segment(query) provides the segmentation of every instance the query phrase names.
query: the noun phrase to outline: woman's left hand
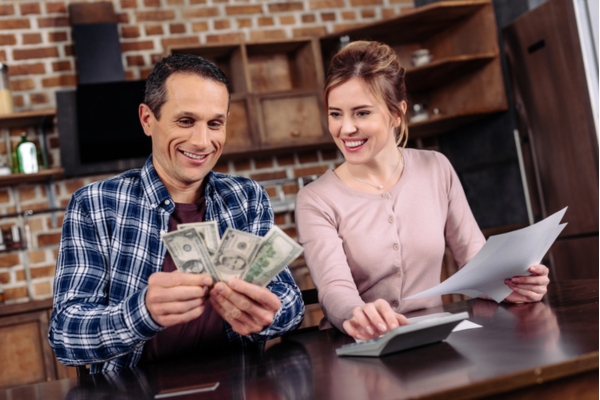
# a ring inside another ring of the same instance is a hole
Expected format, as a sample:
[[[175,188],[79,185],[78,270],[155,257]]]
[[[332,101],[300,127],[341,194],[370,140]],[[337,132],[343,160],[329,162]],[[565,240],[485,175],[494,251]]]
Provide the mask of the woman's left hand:
[[[529,276],[516,276],[505,280],[505,284],[513,291],[505,300],[506,301],[516,303],[524,303],[540,301],[547,292],[547,287],[550,281],[548,276],[549,274],[549,269],[543,265],[531,265],[528,270],[532,274]]]

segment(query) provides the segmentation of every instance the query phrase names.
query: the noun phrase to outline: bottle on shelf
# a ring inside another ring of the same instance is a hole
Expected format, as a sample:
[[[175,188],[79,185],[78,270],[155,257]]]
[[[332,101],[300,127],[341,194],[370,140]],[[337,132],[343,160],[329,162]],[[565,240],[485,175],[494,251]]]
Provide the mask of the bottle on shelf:
[[[10,114],[14,112],[13,106],[12,97],[9,84],[8,69],[7,65],[3,63],[0,63],[0,115]]]
[[[27,140],[26,134],[24,132],[21,137],[21,141],[18,145],[16,149],[17,162],[18,168],[18,172],[27,174],[28,173],[34,173],[38,172],[38,155],[37,150],[35,144]]]

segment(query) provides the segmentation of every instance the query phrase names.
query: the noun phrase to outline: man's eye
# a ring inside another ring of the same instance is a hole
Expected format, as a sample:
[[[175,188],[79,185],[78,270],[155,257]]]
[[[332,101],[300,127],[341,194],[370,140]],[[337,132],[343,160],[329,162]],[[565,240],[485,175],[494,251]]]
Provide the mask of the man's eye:
[[[224,125],[223,122],[219,121],[210,121],[208,124],[209,127],[213,129],[219,129]]]
[[[178,124],[182,126],[191,126],[194,124],[194,120],[188,118],[185,118],[178,120]]]

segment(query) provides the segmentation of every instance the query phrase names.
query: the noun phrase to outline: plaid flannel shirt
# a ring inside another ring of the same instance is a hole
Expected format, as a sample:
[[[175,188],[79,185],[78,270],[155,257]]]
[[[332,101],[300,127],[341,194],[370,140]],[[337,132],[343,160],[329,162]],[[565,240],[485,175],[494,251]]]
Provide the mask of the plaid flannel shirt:
[[[48,337],[59,361],[67,365],[79,365],[92,364],[91,373],[135,366],[141,357],[144,344],[163,328],[152,319],[145,305],[145,297],[149,275],[162,270],[166,249],[160,237],[167,230],[170,216],[174,210],[174,203],[155,170],[150,156],[142,169],[134,169],[112,178],[94,183],[80,189],[73,195],[65,214],[54,283],[54,305]],[[228,226],[264,237],[273,224],[273,214],[267,194],[257,181],[211,172],[207,175],[206,196],[206,220],[216,220],[222,235]],[[225,324],[229,341],[242,347],[250,342],[260,343],[294,329],[301,323],[304,315],[304,306],[300,292],[287,267],[267,287],[281,299],[281,307],[274,317],[273,323],[258,333],[242,337]]]

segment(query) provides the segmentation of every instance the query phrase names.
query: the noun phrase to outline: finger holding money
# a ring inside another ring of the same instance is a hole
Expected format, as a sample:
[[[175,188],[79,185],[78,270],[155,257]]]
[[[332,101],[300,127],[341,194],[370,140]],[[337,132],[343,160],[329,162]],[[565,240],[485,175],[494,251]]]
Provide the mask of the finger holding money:
[[[204,310],[210,287],[213,283],[213,279],[209,275],[199,274],[186,274],[177,271],[169,273],[163,272],[158,272],[151,275],[148,281],[148,288],[145,297],[146,307],[154,321],[162,326],[166,327],[190,321],[200,316]]]
[[[214,308],[231,326],[234,331],[242,335],[246,335],[262,331],[264,327],[270,325],[273,321],[275,314],[281,306],[281,301],[277,296],[267,289],[238,279],[233,279],[227,284],[221,282],[217,283],[214,288],[210,291],[210,301]]]

